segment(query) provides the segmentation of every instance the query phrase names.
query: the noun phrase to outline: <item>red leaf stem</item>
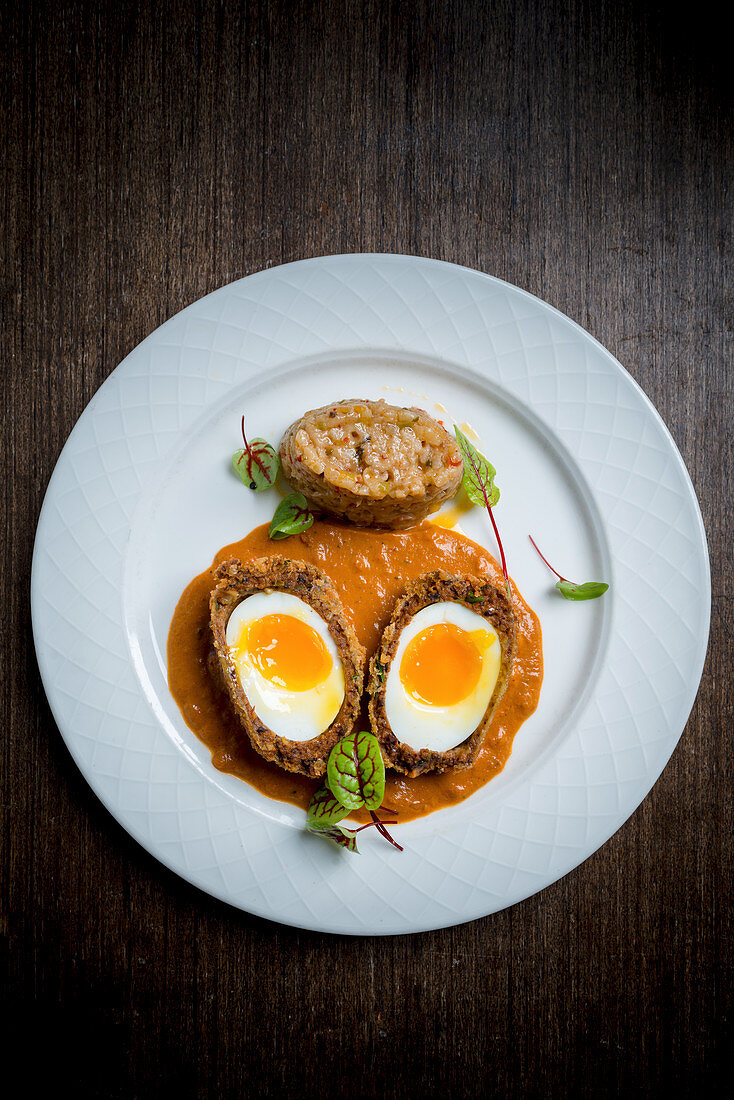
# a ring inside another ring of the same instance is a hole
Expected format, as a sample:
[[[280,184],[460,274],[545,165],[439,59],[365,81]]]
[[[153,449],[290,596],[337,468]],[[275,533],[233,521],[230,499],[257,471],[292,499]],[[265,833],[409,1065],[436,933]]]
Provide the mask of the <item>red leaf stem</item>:
[[[574,582],[568,582],[568,578],[563,577],[560,573],[557,572],[544,556],[531,536],[528,536],[531,543],[540,557],[547,566],[562,582],[572,583]]]
[[[374,811],[370,811],[373,822],[384,837],[387,840],[400,851],[404,850],[402,846],[397,843],[390,835],[385,827],[385,823],[380,820]]]
[[[353,748],[352,753],[358,785],[360,797],[362,798],[363,803],[366,803],[365,789],[362,777],[358,748],[359,733],[357,734],[352,743]],[[373,770],[374,773],[374,765]]]
[[[253,449],[252,449],[247,440],[245,433],[245,417],[243,414],[241,422],[241,431],[244,443],[245,451],[248,455],[250,461],[254,461],[261,471],[266,480],[269,480],[267,472],[265,468]],[[243,456],[241,456],[238,465],[241,461]]]
[[[355,834],[359,833],[365,829],[372,827],[378,824],[378,821],[373,820],[351,831]],[[380,824],[387,825],[393,825],[399,823],[396,821],[385,821]]]
[[[483,478],[470,450],[468,456],[476,477],[478,483],[481,489],[496,538],[500,552],[503,575],[509,592],[509,579],[504,551],[502,543],[484,482]]]

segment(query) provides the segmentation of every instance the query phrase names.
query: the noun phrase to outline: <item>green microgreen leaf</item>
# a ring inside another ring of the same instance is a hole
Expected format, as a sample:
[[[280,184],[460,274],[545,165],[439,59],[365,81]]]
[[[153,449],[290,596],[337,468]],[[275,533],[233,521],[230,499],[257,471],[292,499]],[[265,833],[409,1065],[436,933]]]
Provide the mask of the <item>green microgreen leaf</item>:
[[[278,454],[268,442],[258,437],[249,443],[245,434],[244,419],[243,415],[241,425],[244,447],[233,454],[232,459],[233,468],[242,481],[253,491],[260,492],[274,485],[279,470],[280,462]]]
[[[273,486],[278,473],[280,462],[278,455],[274,448],[264,440],[258,438],[252,440],[249,446],[249,450],[243,449],[235,452],[232,457],[232,463],[235,471],[243,482],[253,491],[260,492]]]
[[[609,584],[605,582],[593,581],[579,583],[573,582],[562,576],[547,560],[531,536],[529,536],[530,542],[544,563],[559,579],[555,586],[566,600],[582,601],[601,597],[609,588]]]
[[[334,796],[349,812],[364,807],[369,810],[377,809],[381,805],[385,788],[385,767],[378,739],[372,734],[364,731],[351,733],[339,741],[331,751],[327,764],[327,783]]]
[[[306,824],[306,831],[322,836],[333,841],[337,844],[351,852],[358,854],[357,842],[354,831],[337,824],[322,823],[314,819],[308,818]]]
[[[590,581],[578,584],[565,580],[562,580],[557,582],[555,587],[559,590],[564,598],[570,600],[580,601],[598,598],[608,590],[609,586],[607,583]]]
[[[338,823],[351,812],[346,808],[335,798],[328,785],[324,783],[314,794],[308,808],[308,820],[321,825],[329,825]]]
[[[270,525],[269,534],[270,539],[283,539],[306,530],[314,523],[314,514],[310,511],[306,498],[300,492],[293,492],[280,502],[276,510]]]
[[[385,773],[384,764],[377,739],[371,733],[356,733],[350,735],[332,749],[327,766],[327,781],[314,793],[308,808],[306,827],[307,831],[324,837],[357,854],[356,834],[374,826],[385,839],[399,851],[404,850],[390,835],[386,826],[398,822],[381,820],[375,812],[375,807],[381,803],[385,786]],[[371,820],[354,830],[338,823],[351,812],[362,807],[369,809]],[[341,797],[336,797],[330,785],[329,768],[334,761],[338,778],[334,781]],[[349,745],[343,750],[345,759],[340,761],[338,750],[347,741]],[[388,810],[394,817],[396,811]]]
[[[481,506],[492,507],[496,505],[500,498],[500,492],[498,487],[494,485],[496,470],[488,460],[479,452],[465,435],[455,425],[455,435],[464,461],[463,486],[469,498],[473,504]]]

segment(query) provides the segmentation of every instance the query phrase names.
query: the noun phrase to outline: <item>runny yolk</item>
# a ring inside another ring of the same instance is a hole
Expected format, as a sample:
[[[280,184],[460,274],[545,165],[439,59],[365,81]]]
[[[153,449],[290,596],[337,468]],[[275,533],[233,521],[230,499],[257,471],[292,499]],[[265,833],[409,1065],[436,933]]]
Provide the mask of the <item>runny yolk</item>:
[[[247,630],[240,647],[248,653],[254,666],[266,679],[279,686],[298,692],[310,690],[325,680],[332,668],[332,659],[319,633],[307,623],[295,617],[283,614],[270,614],[252,622]]]
[[[479,681],[482,667],[482,654],[471,634],[452,623],[440,623],[426,628],[408,643],[402,658],[399,673],[401,681],[406,690],[423,703],[444,707],[456,704],[469,696],[475,689]]]

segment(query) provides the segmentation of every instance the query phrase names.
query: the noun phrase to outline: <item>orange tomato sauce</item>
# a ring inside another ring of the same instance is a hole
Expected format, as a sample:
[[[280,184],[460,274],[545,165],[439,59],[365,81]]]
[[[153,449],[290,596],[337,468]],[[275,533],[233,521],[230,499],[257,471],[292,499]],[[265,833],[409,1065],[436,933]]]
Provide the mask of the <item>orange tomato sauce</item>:
[[[253,748],[228,699],[208,673],[211,645],[208,603],[217,564],[230,558],[251,561],[264,556],[285,556],[315,565],[332,578],[346,613],[369,657],[375,652],[396,600],[409,582],[434,569],[485,577],[501,588],[504,583],[500,567],[487,551],[463,535],[428,522],[406,531],[388,532],[317,520],[308,531],[281,541],[270,541],[266,524],[218,552],[211,567],[192,580],[182,594],[174,613],[168,636],[168,684],[187,725],[210,750],[214,767],[245,781],[270,798],[306,808],[320,781],[289,773],[261,758]],[[518,630],[518,646],[511,679],[474,764],[468,769],[427,774],[411,779],[388,770],[384,805],[397,812],[401,823],[463,801],[501,771],[510,754],[515,733],[537,707],[543,675],[542,639],[539,621],[512,584],[512,602]],[[365,706],[362,728],[369,729]]]

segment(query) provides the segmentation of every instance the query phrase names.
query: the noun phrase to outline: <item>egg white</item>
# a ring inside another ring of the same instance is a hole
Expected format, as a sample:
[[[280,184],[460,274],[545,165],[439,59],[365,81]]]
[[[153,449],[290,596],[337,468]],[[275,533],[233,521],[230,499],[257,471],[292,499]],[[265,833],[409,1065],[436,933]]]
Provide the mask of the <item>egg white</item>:
[[[482,721],[496,684],[501,665],[501,647],[496,631],[488,620],[460,604],[447,601],[429,605],[417,613],[404,627],[387,676],[385,696],[385,711],[388,722],[398,740],[415,750],[426,749],[441,752],[454,748],[472,734]],[[467,698],[449,706],[435,706],[419,701],[406,690],[400,679],[400,667],[406,648],[415,637],[427,628],[441,623],[450,623],[469,632],[484,630],[488,636],[483,650],[481,672],[476,688]]]
[[[226,642],[245,694],[259,719],[278,736],[299,742],[310,740],[324,732],[338,714],[345,695],[345,682],[343,666],[335,643],[325,622],[314,608],[290,593],[269,589],[250,596],[237,605],[229,619],[226,632]],[[278,685],[265,678],[255,666],[243,643],[251,623],[271,614],[287,615],[302,620],[319,634],[331,659],[331,671],[321,683],[304,691],[294,691]]]

